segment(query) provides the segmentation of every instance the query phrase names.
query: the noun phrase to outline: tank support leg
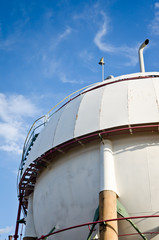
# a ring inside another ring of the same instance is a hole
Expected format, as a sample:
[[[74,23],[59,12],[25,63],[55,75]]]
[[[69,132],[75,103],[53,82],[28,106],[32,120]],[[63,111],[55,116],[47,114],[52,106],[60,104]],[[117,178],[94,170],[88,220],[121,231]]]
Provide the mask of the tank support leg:
[[[99,219],[102,220],[112,219],[117,218],[117,210],[116,206],[117,202],[117,196],[115,192],[107,190],[103,191],[101,191],[99,195]],[[99,228],[99,232],[100,240],[117,240],[118,238],[118,230],[117,221],[113,221],[109,222],[100,224]]]
[[[38,238],[32,237],[24,237],[23,240],[36,240]]]
[[[113,154],[113,147],[111,141],[102,139],[102,141],[100,147],[100,183],[99,204],[99,220],[105,220],[117,218],[117,192],[116,181],[115,166]],[[103,223],[99,225],[100,240],[117,240],[118,238],[118,232],[117,221],[110,221],[112,222]]]

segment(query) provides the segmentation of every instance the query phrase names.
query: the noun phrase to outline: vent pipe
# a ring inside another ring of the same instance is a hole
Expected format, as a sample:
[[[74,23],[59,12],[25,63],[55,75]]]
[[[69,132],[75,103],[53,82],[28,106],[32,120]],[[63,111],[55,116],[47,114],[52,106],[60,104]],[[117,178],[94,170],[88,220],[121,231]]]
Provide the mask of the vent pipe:
[[[144,60],[143,55],[143,49],[144,49],[147,44],[148,46],[149,40],[150,39],[146,39],[141,45],[138,52],[139,54],[140,69],[140,72],[145,72]]]
[[[103,56],[100,60],[100,62],[98,64],[102,66],[102,81],[104,81],[104,66],[105,62],[104,64],[104,59]]]

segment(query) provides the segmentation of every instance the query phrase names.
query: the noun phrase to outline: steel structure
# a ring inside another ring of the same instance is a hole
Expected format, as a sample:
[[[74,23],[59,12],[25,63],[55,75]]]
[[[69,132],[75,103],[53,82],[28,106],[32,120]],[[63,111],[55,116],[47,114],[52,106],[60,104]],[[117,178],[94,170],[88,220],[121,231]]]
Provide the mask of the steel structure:
[[[142,52],[144,47],[149,43],[147,39],[140,47],[140,60],[141,72],[117,77],[112,76],[101,82],[85,88],[61,102],[47,114],[35,121],[29,132],[24,145],[21,164],[19,169],[18,182],[19,207],[15,235],[17,240],[19,223],[22,222],[20,214],[22,209],[26,218],[26,224],[24,240],[43,239],[54,234],[54,239],[62,240],[63,239],[70,240],[90,239],[94,225],[98,223],[99,227],[94,232],[96,239],[100,236],[103,240],[107,239],[116,240],[119,236],[121,240],[146,239],[146,234],[153,234],[153,240],[158,238],[158,212],[159,193],[157,181],[159,177],[158,162],[159,146],[159,72],[144,72],[144,64]],[[76,232],[65,231],[76,228]],[[92,225],[89,229],[81,227]],[[62,232],[56,237],[55,233]],[[122,218],[116,217],[118,213]],[[147,218],[152,218],[148,223]],[[102,223],[110,221],[106,225]]]

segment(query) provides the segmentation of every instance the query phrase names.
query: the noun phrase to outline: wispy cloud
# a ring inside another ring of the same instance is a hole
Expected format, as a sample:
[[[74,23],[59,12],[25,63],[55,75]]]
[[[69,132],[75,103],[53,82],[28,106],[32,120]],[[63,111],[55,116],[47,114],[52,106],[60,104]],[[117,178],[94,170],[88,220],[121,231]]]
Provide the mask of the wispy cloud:
[[[159,9],[159,2],[157,2],[154,4],[155,8],[155,9]]]
[[[0,93],[0,150],[13,153],[20,154],[22,149],[21,150],[22,144],[26,135],[26,130],[28,126],[28,125],[27,121],[28,117],[35,117],[39,112],[39,110],[31,100],[26,97],[22,95],[10,95],[8,96],[2,93]]]
[[[154,5],[154,17],[150,24],[148,26],[151,32],[151,34],[155,35],[159,35],[159,2],[156,2]]]
[[[67,38],[72,32],[72,27],[71,29],[68,25],[63,32],[58,35],[58,36],[54,41],[49,49],[45,49],[44,53],[42,56],[43,73],[46,78],[53,78],[58,79],[62,82],[65,83],[76,84],[80,84],[84,81],[79,81],[76,79],[75,79],[68,77],[69,74],[67,70],[67,74],[63,69],[64,64],[65,65],[62,59],[63,58],[55,57],[55,52],[58,45],[67,39]]]
[[[59,59],[55,59],[54,56],[51,56],[50,58],[49,54],[44,53],[46,54],[43,57],[43,75],[47,78],[52,78],[54,76],[58,75],[58,74],[60,67],[61,63]]]
[[[44,77],[48,78],[52,78],[57,79],[64,83],[77,83],[75,82],[77,81],[69,79],[65,76],[68,75],[64,72],[63,67],[66,64],[62,61],[64,60],[58,56],[57,58],[56,55],[56,54],[58,46],[64,42],[72,32],[72,28],[68,26],[64,29],[64,31],[60,33],[59,33],[57,37],[53,37],[50,43],[50,47],[46,47],[43,49],[42,58],[42,64],[43,72]]]
[[[94,56],[93,58],[93,53],[89,51],[87,50],[89,49],[86,49],[82,50],[79,54],[80,58],[81,58],[87,63],[89,61],[93,60]]]
[[[108,33],[108,21],[109,21],[105,14],[106,13],[101,12],[101,14],[103,18],[103,24],[101,28],[99,29],[94,38],[94,42],[96,45],[101,51],[116,54],[121,54],[125,57],[129,59],[129,63],[128,61],[125,65],[131,65],[135,66],[137,64],[138,60],[137,53],[138,45],[134,46],[135,47],[131,47],[124,45],[126,46],[119,46],[117,47],[111,44],[107,43],[104,39],[104,38]]]
[[[116,50],[117,49],[113,46],[109,44],[104,42],[103,39],[103,37],[107,35],[108,33],[108,20],[106,16],[102,11],[101,14],[103,18],[103,24],[102,26],[96,34],[94,38],[94,42],[101,51],[108,52],[115,52]]]
[[[89,49],[86,49],[82,50],[79,54],[79,56],[82,60],[85,65],[90,71],[94,73],[98,71],[97,70],[94,66],[94,57],[95,59],[94,53],[88,50]]]
[[[14,227],[10,226],[12,227],[8,226],[4,228],[1,228],[0,230],[0,234],[6,234],[10,232],[13,228]]]
[[[83,82],[84,81],[79,81],[76,79],[72,79],[67,77],[65,73],[60,73],[59,76],[62,82],[65,83],[78,84],[82,84]]]
[[[54,50],[60,43],[66,39],[67,39],[67,37],[71,34],[72,30],[71,27],[67,26],[63,32],[59,34],[56,38],[54,38],[51,45],[50,50]]]
[[[7,50],[7,51],[12,49],[12,48],[16,41],[16,37],[14,36],[8,36],[8,38],[2,40],[1,38],[0,41],[0,50]]]
[[[60,34],[58,39],[60,40],[58,41],[62,41],[64,39],[71,33],[72,29],[71,28],[67,26],[65,30],[62,34]]]
[[[30,19],[27,17],[25,17],[25,18],[12,23],[12,27],[11,29],[5,37],[3,35],[3,31],[5,27],[4,23],[0,23],[0,50],[7,51],[9,51],[17,49],[19,46],[21,41],[23,41],[23,38],[24,30],[26,26]]]

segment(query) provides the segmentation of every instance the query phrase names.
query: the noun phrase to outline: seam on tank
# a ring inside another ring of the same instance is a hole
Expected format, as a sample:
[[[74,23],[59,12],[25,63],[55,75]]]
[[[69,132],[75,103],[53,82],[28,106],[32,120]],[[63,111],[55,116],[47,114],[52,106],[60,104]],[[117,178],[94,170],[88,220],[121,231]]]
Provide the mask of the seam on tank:
[[[159,115],[159,102],[157,96],[156,90],[155,86],[154,79],[152,79],[152,83],[155,95],[155,101],[157,105],[157,110]]]
[[[78,118],[77,117],[79,114],[80,107],[82,102],[85,95],[86,94],[82,94],[80,95],[81,97],[81,101],[80,101],[76,115],[76,120],[75,121],[73,134],[73,138],[75,138],[76,125],[77,125]]]
[[[130,107],[129,100],[129,89],[130,85],[128,81],[127,84],[127,109],[128,123],[130,127],[130,108],[129,105]]]
[[[99,130],[101,130],[101,114],[102,110],[101,112],[102,108],[102,105],[103,101],[104,93],[106,89],[107,88],[102,88],[103,92],[102,90],[102,94],[100,106],[99,111],[100,109],[99,116]]]
[[[149,161],[148,154],[149,156],[148,152],[148,148],[150,147],[147,147],[146,150],[146,157],[148,172],[148,182],[149,188],[150,202],[150,208],[152,212],[152,202],[151,189],[151,183],[150,178],[149,165]]]
[[[62,113],[63,114],[61,114],[56,127],[56,133],[59,126],[60,121],[63,116],[63,115],[65,112],[66,110],[67,112],[67,108],[71,106],[69,105],[65,105],[64,109]],[[77,103],[77,99],[79,99],[80,99],[80,95],[79,98],[74,99],[73,103],[74,102],[76,101],[76,105],[77,105],[76,111],[74,115],[77,114],[80,102],[79,100],[78,101]],[[64,141],[67,141],[73,138],[74,136],[74,128],[73,131],[71,133],[71,138],[69,135],[69,138]],[[75,116],[74,122],[73,126],[74,124],[75,126],[76,118]],[[54,144],[55,142],[55,138],[56,134],[55,132],[54,139]],[[60,143],[60,142],[56,144],[57,145],[61,144]],[[72,102],[71,100],[70,105]]]
[[[61,112],[58,118],[54,132],[52,143],[52,147],[54,147],[54,142],[57,129],[60,119],[64,111],[67,107],[67,105],[65,105],[65,107],[60,109],[61,111]],[[52,117],[53,117],[53,116],[52,115]]]

